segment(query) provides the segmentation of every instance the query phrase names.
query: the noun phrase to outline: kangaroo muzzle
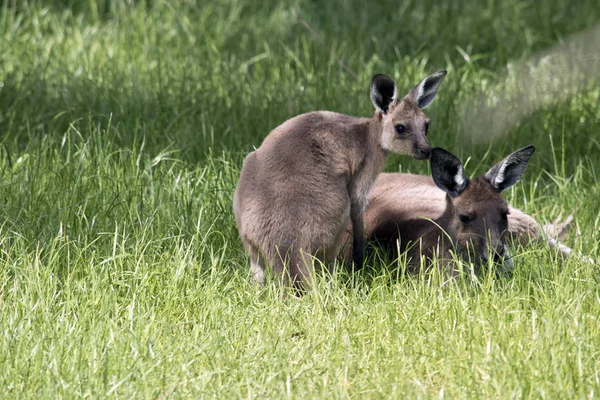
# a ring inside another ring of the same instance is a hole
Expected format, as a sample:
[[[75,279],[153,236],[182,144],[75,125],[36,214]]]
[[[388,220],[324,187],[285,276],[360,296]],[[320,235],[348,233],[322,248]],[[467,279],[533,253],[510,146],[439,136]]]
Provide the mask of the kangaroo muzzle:
[[[430,158],[431,156],[432,151],[431,147],[427,144],[419,146],[415,146],[413,150],[413,158],[414,158],[418,160],[425,160]]]

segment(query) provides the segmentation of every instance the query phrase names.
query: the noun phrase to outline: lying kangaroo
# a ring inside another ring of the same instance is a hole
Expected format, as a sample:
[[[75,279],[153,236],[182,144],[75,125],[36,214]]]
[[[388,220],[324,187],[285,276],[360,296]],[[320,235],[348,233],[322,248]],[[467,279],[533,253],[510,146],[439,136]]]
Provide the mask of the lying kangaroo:
[[[271,266],[275,274],[284,275],[297,287],[303,287],[311,277],[311,256],[325,263],[334,262],[344,242],[346,226],[351,221],[354,230],[353,259],[356,266],[361,266],[363,261],[363,213],[368,192],[377,175],[381,170],[389,153],[408,154],[417,159],[428,159],[432,150],[426,138],[430,121],[421,110],[432,103],[447,71],[440,71],[425,78],[403,98],[397,98],[398,90],[393,80],[384,75],[375,75],[370,86],[370,96],[376,110],[373,118],[361,118],[325,111],[313,112],[296,116],[274,129],[265,139],[260,147],[245,158],[232,203],[237,225],[244,246],[250,257],[252,274],[257,281],[263,281],[265,265]]]
[[[452,252],[464,258],[476,255],[471,259],[477,267],[492,257],[495,262],[503,262],[508,266],[513,265],[505,243],[507,236],[511,234],[519,238],[529,235],[538,235],[535,222],[531,217],[509,206],[499,193],[518,182],[521,178],[529,160],[535,150],[535,146],[528,146],[511,154],[488,171],[484,176],[471,180],[465,176],[463,165],[454,155],[440,148],[433,148],[430,162],[433,179],[426,176],[407,174],[380,174],[369,195],[369,205],[365,212],[366,236],[382,245],[392,256],[396,258],[398,248],[402,253],[406,252],[409,267],[413,271],[417,270],[422,256],[430,261],[435,255],[443,267],[453,262]]]

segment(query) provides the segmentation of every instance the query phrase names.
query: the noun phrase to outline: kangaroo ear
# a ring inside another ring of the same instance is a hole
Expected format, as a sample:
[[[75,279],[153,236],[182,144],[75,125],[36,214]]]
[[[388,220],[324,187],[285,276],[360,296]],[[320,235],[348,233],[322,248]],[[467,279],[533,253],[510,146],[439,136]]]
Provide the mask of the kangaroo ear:
[[[447,193],[452,197],[456,197],[460,195],[468,185],[468,179],[464,174],[464,167],[458,158],[449,152],[441,148],[437,147],[432,150],[430,162],[432,172],[432,176],[435,183],[439,188]]]
[[[373,77],[370,89],[370,97],[375,108],[385,114],[387,114],[389,108],[397,99],[397,88],[395,82],[387,76],[382,74],[378,74]]]
[[[485,174],[485,177],[498,192],[500,192],[518,182],[522,177],[528,162],[535,150],[535,146],[531,145],[516,151],[494,166]]]
[[[443,79],[448,72],[445,70],[441,70],[429,76],[424,79],[416,86],[410,92],[407,97],[408,97],[415,101],[421,109],[423,109],[430,105],[433,101],[437,93],[437,91],[442,82]]]

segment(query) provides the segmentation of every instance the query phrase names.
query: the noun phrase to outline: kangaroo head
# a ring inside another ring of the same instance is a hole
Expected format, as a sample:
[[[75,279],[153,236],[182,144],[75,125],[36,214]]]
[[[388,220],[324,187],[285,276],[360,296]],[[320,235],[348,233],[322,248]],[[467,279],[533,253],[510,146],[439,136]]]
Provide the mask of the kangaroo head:
[[[493,167],[483,176],[470,181],[464,174],[464,168],[459,159],[444,149],[436,148],[432,149],[431,166],[433,179],[437,186],[447,193],[447,202],[451,220],[447,229],[448,233],[458,245],[461,250],[472,251],[478,260],[486,262],[491,255],[496,263],[504,262],[510,267],[512,263],[505,245],[505,234],[508,228],[508,205],[501,195],[500,192],[518,182],[522,177],[529,160],[535,150],[534,146],[530,145],[511,154]]]
[[[431,148],[427,140],[427,134],[429,126],[429,120],[425,115],[422,110],[432,103],[447,71],[443,70],[428,76],[409,92],[404,98],[398,99],[396,85],[392,79],[385,75],[379,74],[374,76],[371,85],[370,93],[373,104],[376,109],[376,116],[381,124],[381,145],[384,150],[395,153],[410,155],[417,159],[428,159],[431,154]]]

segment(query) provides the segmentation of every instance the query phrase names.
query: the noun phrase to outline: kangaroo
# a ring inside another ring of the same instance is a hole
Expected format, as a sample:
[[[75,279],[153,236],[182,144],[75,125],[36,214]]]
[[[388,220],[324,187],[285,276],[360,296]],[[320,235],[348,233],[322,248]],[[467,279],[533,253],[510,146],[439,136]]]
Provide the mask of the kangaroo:
[[[366,236],[385,248],[392,257],[396,257],[398,249],[407,255],[409,270],[417,272],[422,255],[426,258],[429,266],[434,255],[439,259],[442,269],[452,263],[452,252],[461,257],[472,260],[477,269],[491,257],[493,261],[511,268],[512,262],[505,240],[511,235],[518,239],[539,236],[535,221],[527,215],[509,206],[500,193],[520,180],[536,147],[530,145],[511,154],[493,167],[483,176],[470,181],[464,174],[464,168],[459,159],[444,149],[433,148],[431,158],[432,178],[426,176],[396,173],[379,175],[369,195],[369,206],[365,212]],[[456,274],[455,270],[451,269],[451,275]]]
[[[251,272],[256,281],[262,283],[267,265],[286,282],[300,289],[308,285],[312,272],[312,256],[329,265],[335,260],[344,243],[346,227],[350,221],[354,230],[353,257],[355,267],[361,267],[363,260],[363,214],[369,190],[379,172],[383,169],[387,155],[393,153],[411,155],[416,159],[428,159],[432,151],[427,139],[429,120],[422,110],[432,103],[447,71],[440,71],[425,78],[403,98],[397,98],[398,90],[394,81],[381,73],[372,77],[370,95],[375,111],[373,118],[362,118],[326,111],[311,112],[291,118],[270,132],[259,148],[248,154],[244,161],[233,199],[233,205],[236,222],[244,247],[250,256]]]

